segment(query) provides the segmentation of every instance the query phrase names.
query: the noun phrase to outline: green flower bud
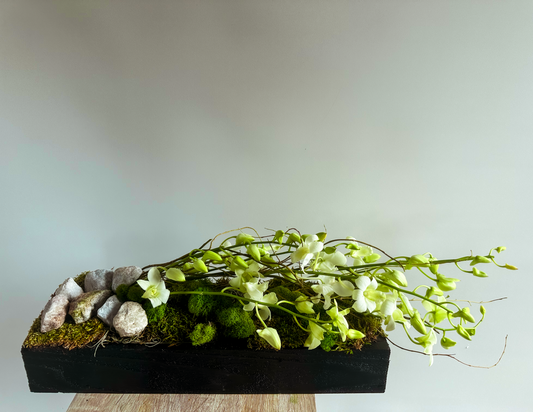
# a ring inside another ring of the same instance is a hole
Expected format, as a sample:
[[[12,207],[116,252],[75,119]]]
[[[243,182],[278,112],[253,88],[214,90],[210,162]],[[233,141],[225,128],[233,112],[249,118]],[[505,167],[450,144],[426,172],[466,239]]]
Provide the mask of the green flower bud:
[[[507,264],[506,263],[504,267],[507,269],[512,270],[517,270],[519,269],[515,266]]]
[[[265,329],[256,331],[260,337],[264,339],[273,347],[278,350],[281,349],[281,341],[278,333],[276,329],[270,327],[266,327]]]
[[[249,244],[255,240],[256,239],[252,236],[248,234],[244,233],[240,233],[236,238],[236,245],[247,244]]]
[[[194,270],[193,264],[190,262],[185,263],[182,267],[182,271],[184,272],[191,271],[193,268]]]
[[[331,254],[335,253],[336,249],[335,247],[326,247],[324,250],[325,253],[327,254]]]
[[[261,256],[259,249],[256,244],[252,244],[247,247],[247,250],[248,254],[255,260],[260,262]]]
[[[464,319],[469,322],[474,323],[475,323],[475,318],[471,315],[470,310],[468,307],[465,307],[458,311],[453,314],[452,317],[457,318],[459,317],[460,318]]]
[[[479,277],[488,277],[488,275],[484,272],[479,270],[478,268],[474,267],[473,270],[473,275]]]
[[[484,306],[482,304],[480,307],[480,313],[484,316],[486,312],[486,310]]]
[[[451,339],[447,338],[448,337],[443,337],[440,342],[441,345],[444,349],[448,349],[456,345],[456,342]]]
[[[465,329],[470,336],[474,336],[476,332],[476,329],[474,328],[465,328]]]
[[[285,232],[281,230],[277,230],[275,234],[273,240],[274,240],[281,244],[282,242],[283,244],[283,239]]]
[[[354,340],[358,339],[362,339],[366,335],[361,332],[357,330],[353,329],[348,329],[347,333],[346,334],[349,340],[350,339]]]
[[[435,275],[437,275],[439,266],[438,264],[433,264],[429,266],[431,272]]]
[[[393,271],[388,271],[384,273],[381,277],[386,280],[389,280],[393,282],[397,285],[399,286],[406,287],[408,286],[405,274],[397,270],[391,270]]]
[[[223,260],[221,256],[217,253],[210,250],[208,251],[206,251],[202,257],[202,260],[205,261],[212,260],[210,261],[218,262],[222,262]]]
[[[473,266],[480,263],[492,263],[492,261],[490,259],[483,256],[480,256],[478,255],[471,261],[470,266]]]
[[[289,236],[287,242],[290,243],[301,243],[301,239],[299,234],[295,232],[292,232]]]
[[[428,258],[426,256],[422,255],[414,255],[409,258],[409,259],[407,263],[408,265],[415,266],[428,266],[429,262]]]
[[[494,249],[499,253],[500,253],[505,250],[506,250],[506,247],[502,246],[498,247]]]
[[[184,282],[186,279],[184,273],[179,269],[175,268],[171,268],[166,271],[166,275],[167,279],[168,279],[180,282]]]
[[[347,248],[345,249],[354,250],[359,250],[360,248],[359,246],[353,243],[350,243],[345,246]]]
[[[296,309],[301,313],[310,314],[314,314],[313,306],[312,302],[308,301],[306,296],[301,296],[296,299]]]
[[[411,325],[420,333],[425,335],[427,332],[426,328],[418,310],[414,309],[413,314],[411,317]]]
[[[426,292],[425,297],[428,298],[429,298],[434,295],[439,296],[443,296],[443,291],[438,288],[434,287],[430,287]]]
[[[267,264],[274,264],[277,262],[269,255],[263,255],[261,258],[261,262]]]
[[[380,255],[376,253],[372,253],[371,255],[365,256],[363,258],[364,262],[367,263],[371,263],[375,262],[379,260],[381,256]]]
[[[248,264],[239,256],[235,256],[233,259],[233,263],[243,269],[247,269],[248,268]]]
[[[326,240],[327,234],[326,232],[320,232],[316,234],[318,238],[318,239],[320,242],[324,242]]]
[[[459,279],[451,278],[447,278],[446,276],[439,274],[437,274],[437,287],[443,291],[449,291],[453,290],[457,287],[456,286],[455,282],[459,282]]]
[[[193,266],[196,270],[204,273],[208,273],[208,269],[204,262],[204,261],[198,259],[194,261]]]
[[[467,340],[471,340],[470,334],[467,332],[465,328],[464,328],[460,325],[458,325],[456,330],[458,334],[462,337]]]

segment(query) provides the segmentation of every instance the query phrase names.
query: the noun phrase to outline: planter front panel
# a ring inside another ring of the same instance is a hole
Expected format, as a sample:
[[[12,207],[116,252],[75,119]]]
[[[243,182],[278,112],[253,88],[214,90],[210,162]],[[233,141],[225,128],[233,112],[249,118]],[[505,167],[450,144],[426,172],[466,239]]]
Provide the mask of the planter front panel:
[[[140,345],[110,344],[97,350],[87,348],[68,350],[61,348],[23,348],[22,353],[31,392],[102,393],[179,393],[202,394],[295,394],[385,392],[390,350],[385,339],[380,340],[351,355],[338,352],[325,352],[319,349],[286,349],[279,351],[265,351],[222,349],[185,349],[178,347],[157,346],[150,348]]]

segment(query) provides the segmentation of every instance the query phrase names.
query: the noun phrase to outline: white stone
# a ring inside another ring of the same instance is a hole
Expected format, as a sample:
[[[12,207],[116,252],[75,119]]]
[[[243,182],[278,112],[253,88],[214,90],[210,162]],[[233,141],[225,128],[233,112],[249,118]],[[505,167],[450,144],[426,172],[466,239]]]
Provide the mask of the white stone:
[[[85,287],[85,292],[90,292],[96,290],[111,290],[112,286],[113,277],[114,271],[106,269],[100,269],[89,272],[86,276],[84,285]]]
[[[123,303],[113,320],[113,325],[114,327],[121,337],[131,337],[139,334],[144,330],[148,323],[148,321],[146,313],[140,304],[136,302],[128,301]]]
[[[69,302],[68,298],[62,294],[54,296],[48,301],[43,310],[41,314],[41,332],[45,333],[51,330],[57,329],[62,326],[65,320],[66,315]]]
[[[84,322],[90,319],[105,302],[112,293],[110,290],[101,290],[84,293],[79,298],[74,301],[70,302],[69,309],[69,313],[77,324]]]
[[[129,286],[136,282],[142,273],[142,269],[140,267],[132,266],[122,267],[115,269],[113,277],[112,285],[112,289],[115,293],[117,288],[120,284],[125,284]]]
[[[75,282],[73,278],[68,278],[58,287],[54,293],[54,296],[63,295],[70,301],[76,300],[80,295],[84,293],[83,289]]]
[[[122,304],[115,294],[107,299],[105,303],[98,309],[97,313],[97,317],[103,321],[103,322],[109,326],[113,326],[113,319],[119,310]]]

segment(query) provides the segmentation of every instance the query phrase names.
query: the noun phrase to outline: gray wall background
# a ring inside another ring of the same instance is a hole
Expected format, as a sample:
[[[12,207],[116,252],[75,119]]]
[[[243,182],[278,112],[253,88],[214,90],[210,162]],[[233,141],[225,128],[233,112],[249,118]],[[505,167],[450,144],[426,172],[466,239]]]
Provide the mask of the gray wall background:
[[[383,395],[317,395],[318,411],[491,411],[527,409],[531,362],[528,350],[532,335],[528,322],[532,282],[528,264],[531,242],[533,95],[533,3],[529,1],[111,1],[4,1],[0,2],[0,187],[1,331],[1,409],[7,411],[65,411],[73,394],[29,394],[19,349],[29,327],[59,282],[84,270],[125,265],[143,265],[176,257],[220,232],[250,224],[258,229],[298,227],[304,232],[328,231],[337,236],[354,235],[397,255],[431,252],[441,258],[483,253],[500,244],[509,247],[500,261],[516,264],[519,272],[491,269],[489,279],[472,279],[465,275],[456,296],[476,300],[509,298],[489,305],[487,319],[472,342],[461,341],[453,352],[469,364],[490,365],[496,362],[509,335],[505,357],[495,369],[468,368],[447,358],[438,358],[430,369],[427,358],[393,348],[387,390]],[[390,335],[398,344],[408,345],[400,330]]]

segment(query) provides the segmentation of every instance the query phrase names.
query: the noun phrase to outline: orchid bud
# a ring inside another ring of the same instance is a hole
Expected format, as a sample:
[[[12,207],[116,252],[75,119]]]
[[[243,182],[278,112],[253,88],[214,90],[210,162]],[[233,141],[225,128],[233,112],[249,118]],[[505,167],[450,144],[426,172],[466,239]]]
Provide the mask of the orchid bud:
[[[222,262],[223,259],[222,258],[219,254],[210,250],[208,251],[206,251],[202,257],[202,260],[205,261],[212,260],[210,261],[218,262]]]
[[[507,269],[512,270],[517,270],[519,269],[515,266],[507,264],[506,263],[504,267]]]
[[[472,272],[474,276],[479,277],[488,277],[488,275],[484,272],[479,270],[478,268],[474,267]]]
[[[499,253],[500,253],[505,250],[506,250],[506,247],[502,246],[498,247],[494,249]]]
[[[166,271],[166,275],[167,279],[168,279],[180,282],[184,282],[186,279],[184,273],[179,269],[175,268],[171,268]]]
[[[448,278],[443,275],[439,274],[437,274],[437,287],[443,291],[449,291],[453,290],[457,287],[456,286],[455,282],[459,282],[459,279],[452,278]]]
[[[456,330],[459,335],[465,339],[470,340],[471,340],[470,334],[467,332],[465,328],[460,325],[458,325]]]
[[[434,295],[439,296],[443,296],[443,291],[438,288],[431,286],[433,287],[428,288],[425,295],[426,298],[429,298]]]
[[[441,345],[444,349],[448,349],[456,345],[456,342],[451,339],[447,338],[448,337],[443,337],[440,342]]]
[[[309,301],[308,301],[306,297],[302,296],[301,296],[296,299],[296,308],[300,313],[313,314],[315,313],[313,309],[313,304]]]
[[[383,274],[382,277],[388,280],[390,280],[399,286],[407,287],[408,285],[405,275],[401,272],[397,270],[391,270],[393,271],[388,271]]]
[[[435,275],[437,275],[439,266],[438,264],[433,264],[429,266],[431,272]]]
[[[427,266],[429,263],[429,261],[427,257],[423,255],[414,255],[410,257],[407,263],[409,264],[407,265],[418,266]]]
[[[193,266],[196,270],[204,273],[208,273],[208,269],[204,262],[204,261],[198,259],[194,261]]]
[[[256,239],[252,236],[248,234],[244,233],[240,233],[236,238],[236,245],[247,244],[249,244],[255,240]]]
[[[261,260],[261,255],[259,249],[256,244],[252,244],[247,247],[247,251],[248,253],[254,260],[259,261]]]
[[[275,234],[273,240],[274,240],[281,244],[283,241],[284,231],[280,230],[277,230]]]
[[[347,334],[348,339],[356,340],[357,339],[362,339],[366,335],[361,332],[357,330],[353,329],[348,329]]]
[[[367,256],[364,256],[363,259],[365,263],[372,263],[378,261],[381,257],[380,255],[376,253],[373,253]]]
[[[261,257],[261,262],[267,264],[275,264],[276,262],[270,255],[266,255],[266,254]]]
[[[411,325],[420,333],[425,335],[427,332],[426,328],[418,310],[414,309],[413,314],[411,317]]]
[[[247,269],[249,267],[247,263],[239,256],[235,256],[233,259],[233,263],[239,267],[243,269]]]
[[[486,311],[485,307],[482,305],[480,307],[480,312],[482,315],[483,316],[485,315]]]
[[[490,259],[483,256],[477,255],[479,256],[475,256],[475,258],[471,261],[470,266],[473,266],[480,263],[490,263],[492,262]]]
[[[287,242],[290,243],[301,243],[301,239],[299,234],[295,232],[292,232],[289,236]]]
[[[281,348],[281,341],[278,333],[276,329],[268,327],[264,328],[266,329],[261,330],[259,329],[256,331],[260,337],[264,339],[273,347],[278,350],[282,349]]]
[[[452,317],[457,318],[459,317],[460,318],[464,319],[469,322],[474,323],[475,323],[475,318],[471,315],[470,310],[468,307],[465,307],[458,311],[453,314]]]

